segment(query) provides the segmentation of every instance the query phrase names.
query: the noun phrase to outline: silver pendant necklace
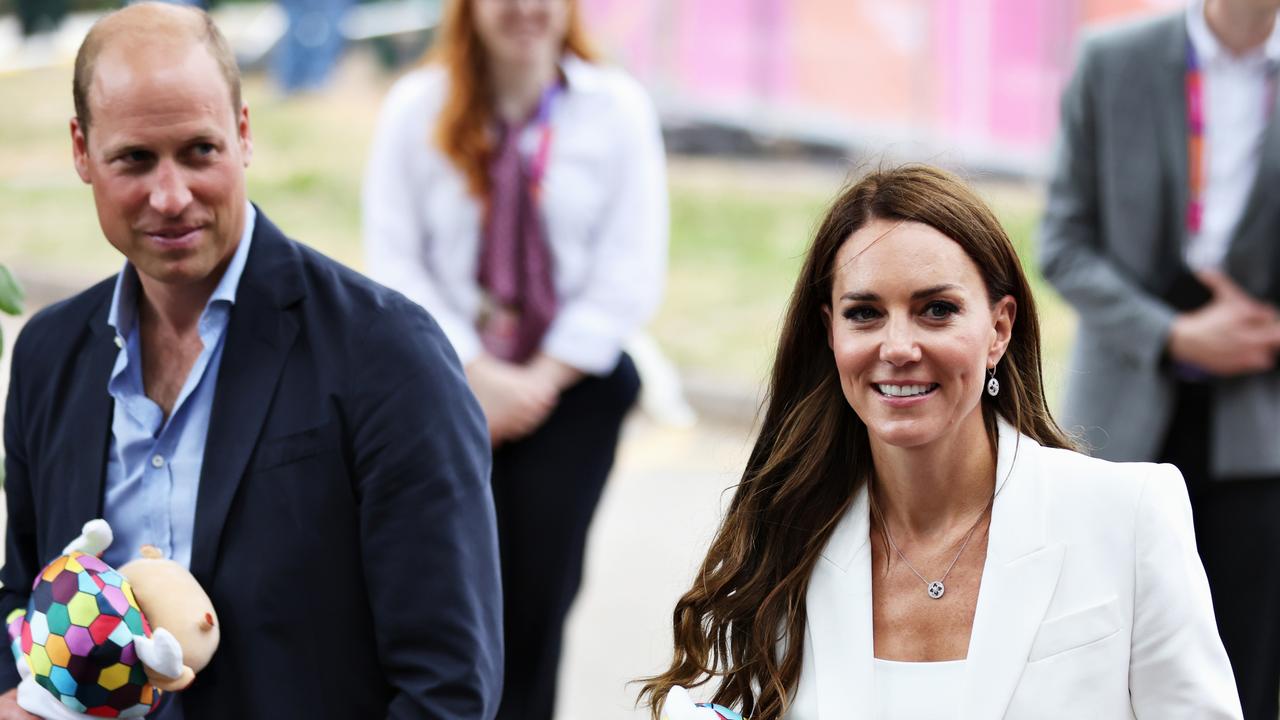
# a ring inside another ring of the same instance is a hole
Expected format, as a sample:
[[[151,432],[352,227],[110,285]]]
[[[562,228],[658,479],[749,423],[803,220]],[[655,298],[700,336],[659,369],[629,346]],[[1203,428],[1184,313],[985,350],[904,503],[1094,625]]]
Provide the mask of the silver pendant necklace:
[[[982,519],[991,508],[994,501],[994,494],[972,525],[954,559],[939,579],[930,581],[918,572],[898,547],[892,538],[887,522],[877,506],[872,488],[868,488],[870,499],[871,508],[880,522],[886,539],[889,545],[903,562],[926,586],[926,590],[929,597],[936,600],[942,598],[946,590],[945,581],[965,550]]]

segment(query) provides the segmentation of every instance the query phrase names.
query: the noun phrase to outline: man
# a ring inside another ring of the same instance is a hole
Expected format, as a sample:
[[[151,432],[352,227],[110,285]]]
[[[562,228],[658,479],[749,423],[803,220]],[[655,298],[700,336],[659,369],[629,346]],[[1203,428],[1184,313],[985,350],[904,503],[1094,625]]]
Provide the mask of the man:
[[[248,109],[240,100],[238,71],[225,41],[203,11],[149,2],[118,11],[95,24],[77,56],[72,140],[76,172],[91,186],[104,236],[129,259],[121,274],[34,316],[16,342],[5,422],[8,522],[0,613],[25,604],[33,577],[90,518],[105,516],[117,533],[105,559],[119,564],[148,542],[189,568],[209,593],[221,620],[221,646],[206,671],[159,716],[167,718],[492,718],[502,673],[500,591],[485,422],[445,336],[417,305],[288,239],[246,199],[244,171],[253,149]],[[10,691],[0,702],[0,717],[21,717]],[[5,688],[19,681],[12,664],[0,663]]]
[[[1089,40],[1062,102],[1062,136],[1042,231],[1041,260],[1045,276],[1079,312],[1080,325],[1062,416],[1096,454],[1109,459],[1173,462],[1187,478],[1195,512],[1197,540],[1213,592],[1220,632],[1232,661],[1247,718],[1275,720],[1280,689],[1280,450],[1280,373],[1275,366],[1280,336],[1280,115],[1275,82],[1280,59],[1279,0],[1195,0],[1186,11],[1109,32]]]

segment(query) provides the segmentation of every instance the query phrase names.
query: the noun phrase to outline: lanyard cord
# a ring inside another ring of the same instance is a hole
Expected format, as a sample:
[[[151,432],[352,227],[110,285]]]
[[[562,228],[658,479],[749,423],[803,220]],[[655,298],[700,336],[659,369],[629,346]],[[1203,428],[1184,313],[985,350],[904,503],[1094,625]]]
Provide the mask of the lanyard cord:
[[[1200,232],[1203,220],[1205,177],[1205,137],[1205,127],[1203,73],[1192,41],[1188,38],[1186,57],[1187,61],[1185,76],[1186,101],[1187,105],[1189,192],[1186,223],[1189,233],[1194,235]]]
[[[1204,73],[1193,42],[1188,38],[1186,56],[1185,88],[1188,132],[1188,169],[1189,193],[1186,223],[1190,234],[1199,233],[1202,229],[1204,209],[1204,194],[1206,183],[1206,119],[1204,89]],[[1267,69],[1267,91],[1264,96],[1264,116],[1270,119],[1277,99],[1280,70],[1273,61]]]

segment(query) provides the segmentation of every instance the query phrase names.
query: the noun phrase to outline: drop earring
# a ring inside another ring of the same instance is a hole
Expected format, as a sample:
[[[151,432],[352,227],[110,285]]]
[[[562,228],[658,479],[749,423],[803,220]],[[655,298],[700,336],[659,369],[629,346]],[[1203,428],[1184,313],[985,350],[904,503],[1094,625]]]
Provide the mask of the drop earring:
[[[995,377],[996,369],[994,366],[989,369],[990,376],[986,388],[987,394],[993,397],[997,396],[1000,389],[1000,382]]]

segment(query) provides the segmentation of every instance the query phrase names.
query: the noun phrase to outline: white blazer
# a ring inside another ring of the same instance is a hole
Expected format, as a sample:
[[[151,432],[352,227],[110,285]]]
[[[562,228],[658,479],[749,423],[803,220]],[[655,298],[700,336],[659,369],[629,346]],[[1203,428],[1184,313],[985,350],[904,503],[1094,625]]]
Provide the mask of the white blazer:
[[[996,487],[987,554],[965,667],[964,691],[957,708],[942,708],[939,717],[967,720],[1189,718],[1200,720],[1243,717],[1231,668],[1217,632],[1207,581],[1195,545],[1189,500],[1181,475],[1173,466],[1142,463],[1112,463],[1065,450],[1045,448],[1001,422]],[[807,598],[808,623],[801,676],[787,720],[856,720],[876,717],[868,499],[864,487],[834,533],[813,572]]]

